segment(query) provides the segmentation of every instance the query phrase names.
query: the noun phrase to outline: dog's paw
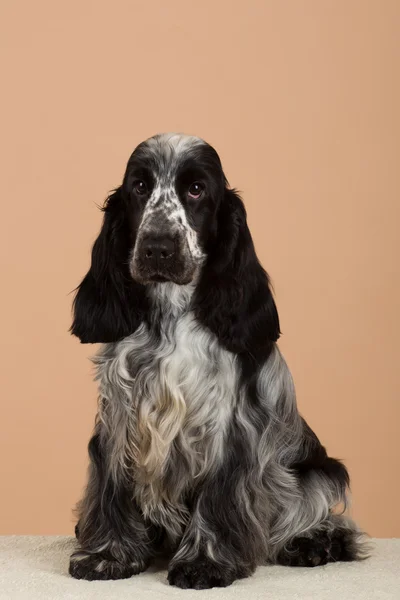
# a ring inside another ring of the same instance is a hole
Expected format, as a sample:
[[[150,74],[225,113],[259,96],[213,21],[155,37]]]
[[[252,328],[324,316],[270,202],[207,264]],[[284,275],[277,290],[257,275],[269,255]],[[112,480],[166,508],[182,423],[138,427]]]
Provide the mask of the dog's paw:
[[[195,589],[206,589],[216,587],[226,587],[233,583],[240,575],[231,570],[226,569],[209,560],[203,558],[186,563],[184,562],[178,563],[171,567],[168,574],[168,580],[171,585],[184,589],[192,588]]]
[[[350,561],[356,558],[352,552],[353,544],[352,537],[348,532],[339,530],[329,533],[323,530],[312,532],[312,535],[308,536],[294,538],[279,554],[277,558],[277,563],[287,566],[313,567],[325,565],[330,562],[343,561]]]
[[[323,540],[319,540],[314,538],[299,537],[296,538],[279,553],[277,561],[280,564],[287,566],[314,567],[327,564],[329,554],[330,544],[326,544]]]
[[[76,579],[93,580],[115,580],[128,578],[143,571],[146,567],[133,561],[127,564],[121,563],[115,560],[104,559],[101,554],[91,554],[82,550],[78,550],[71,556],[69,570],[70,575]]]

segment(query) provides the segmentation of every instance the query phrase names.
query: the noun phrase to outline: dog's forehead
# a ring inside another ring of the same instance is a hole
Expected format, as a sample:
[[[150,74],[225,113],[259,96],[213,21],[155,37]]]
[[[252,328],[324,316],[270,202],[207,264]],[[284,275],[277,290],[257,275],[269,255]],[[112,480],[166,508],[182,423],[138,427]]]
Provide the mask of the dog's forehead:
[[[198,137],[179,133],[168,133],[164,134],[159,134],[150,138],[143,143],[145,149],[152,154],[162,156],[168,159],[172,159],[186,153],[191,149],[198,146],[205,145],[205,141]]]
[[[189,158],[196,156],[196,151],[207,146],[206,142],[199,137],[175,133],[167,133],[154,136],[143,142],[136,148],[131,157],[130,162],[137,160],[143,161],[148,164],[156,176],[161,177],[166,176],[170,177],[174,175],[182,163]]]

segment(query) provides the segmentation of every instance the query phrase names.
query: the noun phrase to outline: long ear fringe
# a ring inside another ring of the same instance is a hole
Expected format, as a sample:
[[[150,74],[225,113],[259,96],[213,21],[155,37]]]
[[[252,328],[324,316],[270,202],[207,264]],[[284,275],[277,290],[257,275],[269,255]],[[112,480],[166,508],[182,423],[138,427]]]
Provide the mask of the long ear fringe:
[[[218,213],[218,231],[214,245],[211,249],[196,292],[195,311],[198,319],[215,334],[227,349],[238,354],[247,354],[261,362],[270,351],[271,346],[280,336],[279,318],[270,287],[268,276],[258,261],[246,219],[246,212],[242,201],[236,191],[227,189]]]
[[[115,342],[133,333],[143,320],[147,309],[147,302],[143,286],[133,281],[128,269],[128,260],[132,242],[125,211],[121,188],[118,188],[107,200],[103,208],[104,216],[102,228],[92,250],[91,267],[79,286],[73,304],[74,319],[70,330],[83,343],[102,343]]]

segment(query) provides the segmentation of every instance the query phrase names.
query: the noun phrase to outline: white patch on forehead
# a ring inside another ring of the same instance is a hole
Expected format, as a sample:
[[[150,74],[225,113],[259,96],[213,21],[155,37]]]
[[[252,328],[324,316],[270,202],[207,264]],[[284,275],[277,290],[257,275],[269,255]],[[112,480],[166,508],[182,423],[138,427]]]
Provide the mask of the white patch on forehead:
[[[167,158],[172,158],[173,155],[177,156],[192,147],[204,144],[206,143],[201,138],[184,134],[176,133],[165,133],[156,135],[153,137],[148,139],[145,143],[148,149],[156,152],[160,152]]]

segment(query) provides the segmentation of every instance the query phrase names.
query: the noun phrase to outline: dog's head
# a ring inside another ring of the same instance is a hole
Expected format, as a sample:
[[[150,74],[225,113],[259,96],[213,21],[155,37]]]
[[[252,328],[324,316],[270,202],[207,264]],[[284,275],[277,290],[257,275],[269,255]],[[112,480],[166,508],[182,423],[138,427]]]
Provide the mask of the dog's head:
[[[130,257],[130,271],[134,280],[144,284],[156,281],[171,281],[178,284],[188,284],[206,259],[207,246],[214,232],[213,225],[225,182],[219,158],[214,149],[199,138],[174,134],[157,135],[138,146],[129,160],[122,188],[131,222],[133,245]]]
[[[93,247],[91,268],[79,287],[75,300],[72,332],[85,343],[116,341],[131,334],[147,318],[150,308],[146,286],[154,282],[173,282],[182,286],[196,280],[196,292],[193,299],[193,309],[200,321],[217,335],[229,350],[241,351],[255,345],[254,331],[262,324],[259,320],[262,314],[268,314],[268,330],[255,335],[267,335],[268,340],[278,339],[279,324],[267,277],[258,262],[247,225],[243,203],[235,192],[229,189],[218,155],[214,149],[200,138],[176,134],[161,134],[153,137],[139,145],[130,157],[122,185],[108,198],[103,209],[105,213],[102,229]],[[246,317],[251,314],[252,320],[244,331]]]

